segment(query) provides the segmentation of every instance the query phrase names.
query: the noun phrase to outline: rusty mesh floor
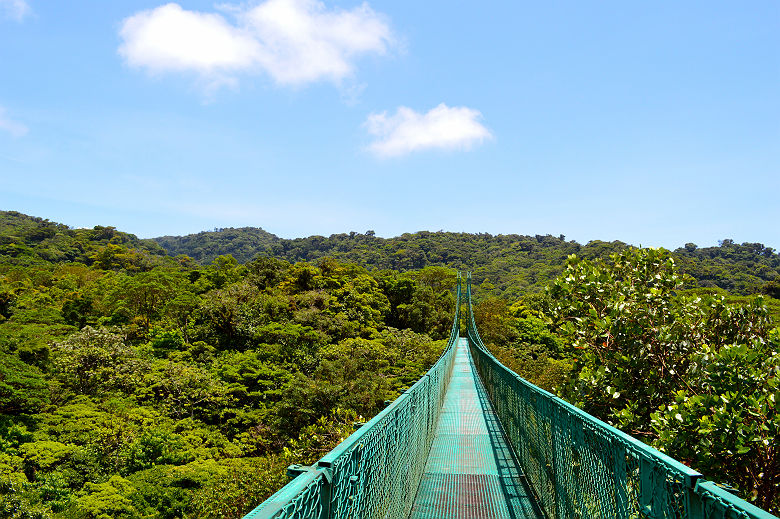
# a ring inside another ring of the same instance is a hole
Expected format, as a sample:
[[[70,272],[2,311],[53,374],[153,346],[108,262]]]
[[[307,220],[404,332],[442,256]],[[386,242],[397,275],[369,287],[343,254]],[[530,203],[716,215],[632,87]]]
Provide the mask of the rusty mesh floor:
[[[467,339],[461,338],[458,343],[452,377],[446,394],[435,437],[409,519],[542,518],[520,469],[517,465],[505,440],[492,407],[473,367]]]

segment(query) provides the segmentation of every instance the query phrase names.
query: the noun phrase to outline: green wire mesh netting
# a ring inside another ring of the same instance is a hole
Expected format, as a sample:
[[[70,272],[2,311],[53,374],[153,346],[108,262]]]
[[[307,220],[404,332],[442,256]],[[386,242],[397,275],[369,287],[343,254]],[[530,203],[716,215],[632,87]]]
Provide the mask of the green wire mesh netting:
[[[505,434],[545,513],[551,519],[574,518],[704,518],[711,519],[743,518],[768,519],[774,516],[740,499],[712,483],[703,480],[701,474],[526,381],[500,363],[484,346],[475,325],[471,300],[471,280],[469,274],[466,295],[469,305],[468,335],[473,359]]]
[[[385,409],[334,449],[247,515],[244,519],[260,519],[389,518],[406,518],[409,514],[429,453],[453,364],[455,345],[459,339],[461,288],[460,274],[458,277],[455,314],[447,347],[435,365],[418,381]]]

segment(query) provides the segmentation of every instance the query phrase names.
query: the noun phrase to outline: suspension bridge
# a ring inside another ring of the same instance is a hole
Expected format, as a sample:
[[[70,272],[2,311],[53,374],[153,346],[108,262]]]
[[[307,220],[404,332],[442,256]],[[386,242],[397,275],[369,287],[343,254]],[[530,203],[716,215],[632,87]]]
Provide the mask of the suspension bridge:
[[[690,468],[528,382],[501,364],[484,346],[474,323],[469,273],[463,298],[459,274],[455,315],[447,347],[436,363],[423,377],[365,425],[310,467],[292,466],[288,472],[295,478],[243,519],[515,519],[538,518],[561,519],[612,518],[655,519],[778,519],[711,482]],[[460,337],[460,302],[468,303],[467,337]]]

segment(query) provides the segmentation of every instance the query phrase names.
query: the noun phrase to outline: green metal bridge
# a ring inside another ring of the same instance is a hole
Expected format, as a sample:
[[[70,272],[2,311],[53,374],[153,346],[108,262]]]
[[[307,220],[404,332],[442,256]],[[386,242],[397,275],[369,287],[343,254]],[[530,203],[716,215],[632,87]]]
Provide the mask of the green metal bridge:
[[[688,467],[530,383],[502,365],[484,346],[476,329],[471,302],[471,279],[468,275],[464,299],[459,274],[455,315],[448,345],[436,364],[399,398],[311,467],[296,467],[294,479],[243,519],[434,519],[531,518],[764,519],[777,518],[731,494]],[[468,303],[467,338],[460,337],[460,301]]]

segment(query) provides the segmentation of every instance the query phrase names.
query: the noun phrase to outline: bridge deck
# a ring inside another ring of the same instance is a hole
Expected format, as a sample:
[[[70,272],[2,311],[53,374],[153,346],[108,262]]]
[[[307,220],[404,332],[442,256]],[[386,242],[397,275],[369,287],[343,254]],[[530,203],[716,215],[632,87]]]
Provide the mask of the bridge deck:
[[[473,365],[467,339],[461,338],[458,343],[452,377],[446,393],[434,441],[409,519],[458,519],[507,518],[518,519],[543,517],[533,499],[521,470],[503,436],[499,423]]]

